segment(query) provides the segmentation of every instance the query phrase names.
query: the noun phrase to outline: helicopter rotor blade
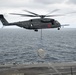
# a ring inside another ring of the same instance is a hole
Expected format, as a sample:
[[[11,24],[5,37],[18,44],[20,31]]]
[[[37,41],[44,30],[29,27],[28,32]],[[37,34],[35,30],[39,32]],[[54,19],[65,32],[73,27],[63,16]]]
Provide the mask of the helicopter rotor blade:
[[[73,12],[65,13],[65,15],[69,14],[76,13],[76,11]]]
[[[47,15],[49,14],[57,11],[61,9],[56,9],[52,11],[46,15],[40,15],[33,12],[27,11],[29,10],[23,10],[29,13],[31,13],[31,15],[25,14],[12,13],[9,14],[15,15],[19,15],[23,17],[27,16],[28,17],[41,17],[39,18],[51,17],[61,16],[65,16],[69,14],[76,13],[76,11],[63,14],[59,14],[51,15]]]
[[[49,14],[59,11],[61,9],[56,9],[52,11],[45,15],[47,16]]]
[[[27,10],[23,10],[34,15],[38,17],[39,17],[39,14],[37,14],[33,12]]]
[[[35,15],[31,15],[21,14],[15,13],[11,13],[9,14],[16,15],[24,16],[33,17],[37,17]]]
[[[51,17],[62,16],[66,16],[62,14],[58,15],[60,14],[56,15],[47,15],[44,17]]]
[[[57,14],[59,15],[38,15],[40,16],[33,15],[21,14],[15,13],[11,13],[9,14],[15,15],[19,15],[23,17],[27,16],[28,17],[42,17],[40,18],[44,17],[42,18],[46,17],[50,17],[61,16],[65,16],[63,14],[61,15]]]
[[[60,10],[61,9],[56,9],[52,11],[49,13],[53,13]]]
[[[72,12],[71,12],[63,14],[51,15],[47,15],[44,17],[53,17],[60,16],[64,16],[74,13],[76,13],[76,11]]]

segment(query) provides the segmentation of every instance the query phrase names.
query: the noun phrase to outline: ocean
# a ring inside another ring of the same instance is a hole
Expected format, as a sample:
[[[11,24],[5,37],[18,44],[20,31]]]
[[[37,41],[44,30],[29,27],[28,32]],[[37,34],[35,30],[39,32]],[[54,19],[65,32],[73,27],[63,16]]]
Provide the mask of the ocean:
[[[0,29],[0,64],[11,63],[20,63],[20,64],[24,63],[43,62],[75,62],[76,60],[76,29],[74,28],[63,28],[59,31],[56,29],[46,29],[42,31],[42,40],[41,37],[41,30],[37,31],[39,32],[35,32],[32,30],[20,29],[16,28],[12,29],[14,28],[3,28],[5,29]],[[38,54],[38,50],[40,49],[43,49],[45,53],[45,57],[44,58],[40,58]]]

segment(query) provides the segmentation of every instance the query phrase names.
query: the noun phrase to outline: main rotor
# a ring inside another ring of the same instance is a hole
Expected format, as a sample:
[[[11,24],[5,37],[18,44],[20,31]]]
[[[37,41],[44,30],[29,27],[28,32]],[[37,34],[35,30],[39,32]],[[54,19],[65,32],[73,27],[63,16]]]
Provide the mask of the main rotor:
[[[50,15],[48,14],[51,14],[60,10],[61,9],[56,9],[54,10],[49,13],[45,15],[40,15],[36,13],[26,10],[23,11],[30,13],[30,15],[26,14],[13,13],[11,13],[9,14],[15,15],[19,15],[23,17],[40,17],[42,19],[46,17],[52,17],[61,16],[65,16],[67,14],[76,13],[76,12],[72,12],[64,14],[62,14]]]
[[[49,13],[45,15],[40,15],[36,13],[26,10],[23,11],[30,13],[30,15],[26,14],[21,14],[15,13],[11,13],[9,14],[15,15],[19,15],[25,17],[25,16],[30,17],[40,17],[42,19],[46,17],[52,17],[59,16],[63,16],[61,15],[47,15],[58,11],[61,9],[56,9],[54,10]]]

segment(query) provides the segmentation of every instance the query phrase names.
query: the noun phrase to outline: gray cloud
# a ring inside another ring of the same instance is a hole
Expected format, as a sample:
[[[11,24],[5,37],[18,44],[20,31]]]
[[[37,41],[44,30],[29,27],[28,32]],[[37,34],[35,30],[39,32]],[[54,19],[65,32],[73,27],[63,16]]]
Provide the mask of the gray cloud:
[[[62,3],[63,2],[63,0],[0,0],[0,7],[36,7],[36,6],[48,6],[50,4]],[[73,0],[70,0],[70,1],[73,1]],[[64,0],[64,1],[66,1]],[[74,1],[75,1],[75,0]]]
[[[0,0],[0,13],[3,13],[1,14],[5,13],[14,12],[14,10],[16,14],[16,12],[20,13],[22,11],[22,13],[27,13],[23,11],[21,10],[23,9],[30,10],[30,11],[40,14],[46,14],[51,11],[58,8],[62,9],[60,10],[62,14],[64,11],[63,9],[66,9],[64,10],[68,12],[70,9],[72,12],[72,8],[76,9],[75,4],[76,4],[76,0]],[[17,18],[14,16],[16,18],[14,19],[13,18],[13,16],[11,20],[10,18],[11,18],[10,16],[8,20],[10,20],[12,22],[14,20],[15,22],[17,19],[18,17],[18,21],[19,20],[18,16]],[[60,21],[61,19],[63,23],[63,17],[62,20],[60,17]],[[23,16],[22,19],[20,16],[20,20],[22,20]],[[68,18],[70,19],[71,18],[72,20],[72,17]],[[25,17],[24,21],[26,19]],[[72,2],[72,6],[71,4]],[[67,21],[69,21],[68,19]],[[65,20],[64,21],[65,23]]]
[[[0,0],[0,7],[22,7],[26,6],[31,3],[32,0]]]
[[[70,3],[74,3],[75,5],[76,1],[76,0],[0,0],[0,9],[1,7],[8,8],[12,8],[10,9],[15,8],[21,9],[19,8],[29,9],[27,8],[32,9],[45,9],[43,10],[47,9],[45,10],[50,9],[54,8],[54,9],[58,7],[59,8],[60,8],[62,3],[65,3],[63,4],[68,3],[67,5],[69,5],[69,2]],[[64,7],[63,5],[62,7]],[[59,5],[60,5],[60,6],[59,7]],[[66,7],[66,6],[65,5],[65,7]],[[70,7],[71,6],[69,6],[69,7]]]
[[[76,4],[76,0],[69,0],[69,3]]]
[[[44,4],[49,4],[60,3],[63,1],[61,0],[33,0],[36,2]]]
[[[22,8],[29,9],[27,8],[34,9],[38,9],[45,8],[49,5],[44,5],[43,0],[42,3],[38,2],[34,0],[0,0],[0,8],[4,7],[5,8],[12,8],[10,9],[15,8],[19,8],[17,9]],[[46,3],[46,2],[45,1],[45,3]]]

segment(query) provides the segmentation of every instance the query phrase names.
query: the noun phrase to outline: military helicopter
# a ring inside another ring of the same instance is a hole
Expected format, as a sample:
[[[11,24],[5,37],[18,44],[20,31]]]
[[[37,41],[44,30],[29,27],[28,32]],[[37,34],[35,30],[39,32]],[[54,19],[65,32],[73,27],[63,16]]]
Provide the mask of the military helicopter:
[[[33,30],[37,32],[39,28],[40,29],[44,29],[55,28],[57,28],[59,31],[61,27],[61,25],[57,20],[50,18],[46,18],[48,17],[61,16],[63,15],[47,15],[49,14],[45,15],[40,15],[30,11],[26,10],[23,11],[25,11],[29,13],[30,13],[30,15],[26,14],[10,13],[10,14],[15,15],[19,15],[25,17],[25,16],[28,17],[38,17],[38,18],[27,20],[29,21],[21,21],[17,22],[9,23],[7,21],[4,17],[4,15],[0,14],[0,19],[4,26],[9,26],[14,25],[27,29]],[[57,11],[60,9],[56,9],[51,12],[52,13]],[[66,24],[65,26],[67,26]]]

